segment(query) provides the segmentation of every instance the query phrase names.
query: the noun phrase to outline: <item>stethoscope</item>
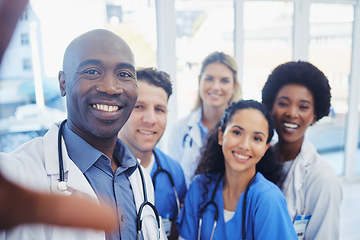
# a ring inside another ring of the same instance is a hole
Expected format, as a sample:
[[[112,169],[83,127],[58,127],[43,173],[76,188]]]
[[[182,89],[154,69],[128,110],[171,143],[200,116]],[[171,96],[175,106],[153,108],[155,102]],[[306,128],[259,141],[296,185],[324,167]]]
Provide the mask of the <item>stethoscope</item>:
[[[191,149],[193,141],[194,140],[190,137],[189,133],[192,128],[192,126],[190,126],[189,125],[188,130],[185,135],[184,134],[182,146],[185,147],[185,143],[187,138],[190,138],[189,145]]]
[[[175,196],[177,207],[177,213],[175,217],[170,218],[171,221],[176,220],[180,212],[180,203],[177,191],[176,192],[175,184],[173,178],[169,172],[167,170],[163,169],[156,153],[153,150],[154,157],[157,165],[157,169],[154,174],[152,178],[153,183],[154,187],[154,191],[155,191],[156,185],[156,178],[158,175],[158,174],[162,173],[166,174],[170,182],[173,189],[173,192]]]
[[[210,240],[214,239],[213,238],[214,232],[217,225],[218,220],[219,216],[219,211],[218,206],[215,202],[214,200],[217,190],[222,178],[223,178],[223,174],[221,174],[221,175],[217,181],[217,182],[213,191],[210,201],[205,204],[200,210],[200,215],[198,233],[198,238],[196,239],[200,240],[201,231],[202,223],[202,216],[208,206],[212,205],[215,209],[215,211],[214,222],[210,238]],[[247,186],[244,194],[242,210],[242,240],[246,240],[245,224],[246,218],[246,204],[248,192],[250,187],[254,181],[255,179],[256,173],[249,182]]]
[[[141,233],[142,225],[142,220],[141,218],[143,210],[145,206],[149,206],[151,208],[155,215],[157,228],[157,239],[160,239],[160,220],[159,215],[156,208],[155,207],[152,203],[148,201],[145,181],[142,170],[139,164],[137,162],[137,167],[138,167],[142,183],[143,189],[144,200],[142,204],[140,205],[139,210],[137,214],[137,221],[136,219],[137,227],[137,235],[136,239],[138,240],[142,239],[142,231]],[[62,121],[59,127],[58,138],[58,148],[59,170],[59,181],[57,187],[59,191],[67,194],[71,194],[71,192],[68,192],[68,188],[65,180],[64,173],[64,167],[62,153],[62,143],[61,145],[62,137],[62,132],[64,124],[68,121],[65,119],[66,120]]]

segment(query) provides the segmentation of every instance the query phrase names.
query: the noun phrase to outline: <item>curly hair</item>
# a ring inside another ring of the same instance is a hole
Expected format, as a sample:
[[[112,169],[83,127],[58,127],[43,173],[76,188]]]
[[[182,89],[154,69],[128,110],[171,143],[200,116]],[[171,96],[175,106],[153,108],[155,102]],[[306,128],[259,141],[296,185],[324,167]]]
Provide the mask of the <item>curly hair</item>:
[[[327,78],[324,73],[311,63],[302,61],[291,61],[282,64],[276,67],[269,76],[262,90],[262,103],[265,104],[269,111],[271,112],[276,97],[281,88],[289,84],[297,84],[302,85],[309,89],[314,99],[314,112],[316,116],[316,121],[328,115],[330,110],[331,93],[330,92],[331,89]]]
[[[272,119],[271,115],[264,105],[254,100],[242,100],[232,103],[225,111],[221,120],[217,124],[215,128],[209,132],[206,143],[201,150],[201,154],[197,168],[195,172],[195,175],[203,174],[209,178],[212,173],[218,173],[225,172],[225,162],[224,155],[222,151],[222,146],[218,142],[218,129],[220,129],[223,133],[235,113],[243,109],[255,109],[260,111],[268,122],[268,136],[266,144],[270,142],[274,134]],[[276,184],[280,181],[282,165],[274,157],[271,147],[270,147],[258,163],[256,169],[264,175],[264,177]],[[205,189],[207,189],[205,185]]]
[[[150,84],[164,89],[164,91],[168,94],[168,100],[172,93],[172,83],[171,83],[169,74],[163,71],[160,71],[154,68],[141,68],[136,71],[137,79],[139,81],[141,81],[146,82]]]

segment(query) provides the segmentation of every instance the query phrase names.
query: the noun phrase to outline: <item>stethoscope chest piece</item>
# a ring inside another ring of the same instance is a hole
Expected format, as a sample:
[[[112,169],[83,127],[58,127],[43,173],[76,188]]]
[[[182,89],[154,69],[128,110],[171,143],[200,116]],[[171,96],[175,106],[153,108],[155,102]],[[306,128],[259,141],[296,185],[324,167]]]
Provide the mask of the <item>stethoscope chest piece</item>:
[[[67,183],[64,181],[55,181],[55,182],[51,184],[51,191],[54,193],[65,195],[67,195],[67,196],[72,194],[72,193],[67,186]]]
[[[67,189],[66,182],[64,181],[60,181],[57,186],[58,190],[62,191],[66,191]]]

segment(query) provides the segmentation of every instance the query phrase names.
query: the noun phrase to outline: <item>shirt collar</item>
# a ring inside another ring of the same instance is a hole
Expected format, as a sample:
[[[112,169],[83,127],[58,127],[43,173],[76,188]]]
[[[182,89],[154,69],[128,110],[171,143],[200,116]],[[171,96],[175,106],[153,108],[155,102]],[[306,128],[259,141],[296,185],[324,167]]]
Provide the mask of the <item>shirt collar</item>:
[[[200,117],[198,124],[200,130],[201,136],[202,141],[203,145],[206,144],[206,138],[208,134],[209,130],[207,128],[203,123],[201,120],[201,119]]]
[[[115,147],[114,151],[114,155],[119,162],[120,162],[120,166],[121,168],[125,168],[127,169],[126,172],[129,177],[134,171],[135,171],[139,164],[136,157],[135,156],[127,146],[125,143],[123,143],[118,137]]]
[[[66,123],[63,131],[63,135],[67,150],[68,154],[70,158],[82,172],[83,173],[87,171],[101,156],[102,154],[101,152],[94,148],[83,139],[71,130],[70,129]]]
[[[91,166],[95,164],[100,157],[104,157],[108,159],[108,157],[98,150],[93,147],[84,140],[70,129],[67,124],[65,124],[63,134],[68,154],[70,158],[83,173],[87,171]],[[135,157],[128,147],[120,140],[118,138],[114,151],[114,155],[120,163],[120,167],[126,169],[127,176],[130,176],[136,169],[137,165],[137,161]]]

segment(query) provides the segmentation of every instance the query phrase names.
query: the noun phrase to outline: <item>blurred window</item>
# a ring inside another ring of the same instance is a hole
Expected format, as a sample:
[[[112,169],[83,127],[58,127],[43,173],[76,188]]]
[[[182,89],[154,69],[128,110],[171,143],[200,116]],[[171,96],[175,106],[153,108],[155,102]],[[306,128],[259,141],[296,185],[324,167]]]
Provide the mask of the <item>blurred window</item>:
[[[107,1],[107,21],[106,28],[114,32],[123,38],[130,46],[135,56],[136,67],[157,67],[157,59],[156,55],[157,51],[157,38],[156,17],[155,0],[141,1],[123,0],[120,5],[118,1]]]
[[[349,88],[348,84],[351,66],[352,34],[352,28],[354,20],[354,10],[352,5],[346,4],[332,4],[314,3],[310,5],[310,33],[309,56],[309,61],[323,71],[328,78],[332,89],[331,110],[330,116],[326,117],[309,129],[308,135],[322,157],[332,165],[338,175],[344,175],[344,154],[345,132],[346,117],[348,112]]]
[[[203,0],[175,0],[176,28],[176,44],[177,70],[176,79],[177,99],[178,119],[190,113],[193,108],[198,92],[198,77],[200,70],[202,60],[210,53],[216,51],[222,51],[232,56],[234,51],[233,33],[234,31],[234,12],[233,1],[229,0],[215,0],[211,1]]]
[[[31,59],[26,58],[24,59],[23,60],[23,70],[26,71],[31,71],[32,69],[32,63]]]
[[[244,59],[243,67],[244,71],[242,78],[243,88],[243,98],[261,100],[261,91],[266,80],[273,68],[282,63],[292,59],[292,44],[293,20],[294,4],[290,2],[262,1],[246,1],[244,4]]]
[[[20,35],[21,39],[21,45],[29,45],[29,34],[28,33],[24,33]]]

